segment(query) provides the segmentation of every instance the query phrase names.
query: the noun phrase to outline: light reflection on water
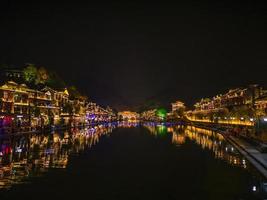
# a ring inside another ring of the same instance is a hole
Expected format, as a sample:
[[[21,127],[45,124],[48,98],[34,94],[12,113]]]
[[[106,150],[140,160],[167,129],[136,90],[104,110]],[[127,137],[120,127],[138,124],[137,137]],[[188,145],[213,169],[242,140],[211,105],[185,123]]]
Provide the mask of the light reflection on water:
[[[156,123],[120,122],[116,124],[108,124],[90,127],[83,129],[74,129],[70,131],[60,132],[56,132],[49,134],[34,134],[0,139],[0,189],[10,189],[13,185],[31,182],[31,178],[43,176],[51,169],[59,169],[63,170],[67,168],[70,155],[77,154],[91,148],[99,142],[102,136],[109,135],[116,127],[133,129],[133,133],[137,134],[139,130],[143,132],[145,128],[135,128],[142,126],[146,128],[150,134],[159,139],[164,140],[168,138],[171,146],[178,149],[186,146],[190,148],[194,145],[198,147],[199,151],[204,151],[209,153],[216,161],[221,162],[230,167],[248,173],[252,180],[247,187],[248,192],[256,196],[264,197],[267,194],[263,192],[265,180],[243,156],[238,153],[236,149],[225,140],[223,136],[215,132],[190,126],[168,124]]]
[[[172,139],[171,142],[178,147],[184,145],[188,141],[194,142],[198,145],[204,150],[208,150],[212,152],[214,158],[223,161],[227,163],[231,166],[245,170],[249,173],[251,173],[251,177],[254,179],[248,187],[251,193],[255,193],[255,196],[259,196],[261,198],[267,198],[267,193],[266,180],[232,145],[228,143],[222,135],[216,132],[209,130],[192,126],[180,125],[173,125],[161,123],[153,123],[144,123],[143,126],[148,129],[150,133],[156,137],[165,136],[163,135],[171,134]]]
[[[115,128],[114,124],[107,124],[105,125],[100,125],[86,128],[81,130],[77,129],[73,129],[70,131],[66,131],[62,133],[56,132],[49,134],[35,134],[16,137],[9,137],[0,139],[0,189],[7,189],[16,184],[27,183],[27,177],[34,177],[41,176],[51,168],[58,168],[63,169],[67,167],[69,155],[81,152],[88,148],[89,148],[98,143],[101,136],[109,134]]]
[[[225,161],[232,165],[237,167],[241,167],[247,170],[248,164],[246,159],[241,155],[239,153],[231,144],[227,143],[222,135],[213,131],[192,126],[176,125],[178,126],[167,126],[164,124],[145,123],[144,125],[150,132],[152,134],[156,137],[168,134],[172,134],[172,143],[177,146],[183,145],[186,141],[188,139],[198,144],[203,149],[207,149],[213,152],[213,154],[216,159],[220,159]]]

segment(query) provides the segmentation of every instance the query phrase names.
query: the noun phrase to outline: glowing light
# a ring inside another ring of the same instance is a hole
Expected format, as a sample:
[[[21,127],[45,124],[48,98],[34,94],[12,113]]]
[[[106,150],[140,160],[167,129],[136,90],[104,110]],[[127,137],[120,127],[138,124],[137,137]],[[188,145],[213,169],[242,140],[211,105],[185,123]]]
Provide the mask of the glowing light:
[[[167,114],[167,111],[163,108],[161,108],[156,111],[156,115],[162,119],[165,119]]]
[[[157,127],[157,131],[159,134],[160,135],[165,135],[167,132],[167,127],[164,125],[160,125],[158,126]]]
[[[253,186],[252,190],[255,192],[257,190],[256,187],[257,186]]]
[[[22,151],[22,149],[20,148],[16,148],[16,152],[19,153],[23,152]]]
[[[64,94],[69,95],[69,93],[67,89],[68,88],[65,88],[64,93]]]

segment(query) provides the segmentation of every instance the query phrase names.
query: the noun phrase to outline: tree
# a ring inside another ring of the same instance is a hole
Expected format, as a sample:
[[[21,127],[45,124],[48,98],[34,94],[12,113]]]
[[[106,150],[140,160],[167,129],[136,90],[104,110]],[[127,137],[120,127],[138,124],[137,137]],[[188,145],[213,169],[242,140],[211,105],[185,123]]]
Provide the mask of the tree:
[[[79,92],[75,86],[70,86],[68,89],[68,91],[70,95],[71,98],[78,98],[82,96],[80,92]]]
[[[31,84],[35,83],[35,81],[37,78],[37,73],[38,71],[35,65],[33,64],[28,64],[28,65],[25,69],[24,67],[23,74],[24,78],[27,83]]]
[[[161,120],[165,120],[167,115],[167,111],[163,108],[159,108],[158,110],[157,108],[156,114]]]
[[[138,106],[137,110],[139,113],[143,112],[147,110],[150,110],[160,108],[164,106],[157,100],[153,99],[150,99],[146,101],[145,102],[144,104],[140,104],[140,106]]]
[[[49,87],[54,88],[64,88],[66,87],[66,83],[63,81],[61,77],[59,77],[57,73],[53,71],[49,71],[48,74],[49,77],[46,83]]]
[[[38,69],[37,73],[36,84],[43,84],[47,83],[48,79],[49,81],[49,76],[47,70],[43,67],[42,67]]]
[[[197,119],[201,119],[205,116],[203,112],[199,111],[200,112],[197,112],[196,111],[195,116]]]
[[[36,105],[33,109],[33,113],[35,117],[39,117],[41,113],[40,108],[39,109]]]
[[[251,107],[245,106],[241,106],[239,107],[235,107],[230,111],[232,112],[230,112],[232,116],[239,118],[244,117],[253,117],[254,115],[254,111]]]
[[[229,110],[226,108],[222,108],[218,109],[217,111],[215,111],[214,115],[217,117],[221,117],[221,118],[225,117],[229,114]]]
[[[68,103],[66,103],[63,107],[63,112],[70,114],[68,115],[73,115],[73,108],[72,104]]]
[[[265,111],[261,109],[257,109],[255,112],[255,115],[254,116],[258,118],[265,116],[266,116],[266,112]]]

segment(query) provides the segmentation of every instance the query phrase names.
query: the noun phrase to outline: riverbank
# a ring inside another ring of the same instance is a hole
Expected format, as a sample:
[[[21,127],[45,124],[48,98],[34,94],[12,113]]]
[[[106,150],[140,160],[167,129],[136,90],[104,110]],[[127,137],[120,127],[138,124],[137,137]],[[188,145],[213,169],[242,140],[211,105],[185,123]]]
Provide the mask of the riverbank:
[[[69,130],[73,128],[84,128],[92,126],[95,126],[108,123],[114,123],[114,121],[110,122],[100,122],[87,124],[83,124],[74,126],[54,126],[47,127],[36,129],[25,131],[7,132],[2,133],[0,134],[0,138],[4,138],[6,137],[22,135],[27,134],[40,134],[45,132],[60,131]]]

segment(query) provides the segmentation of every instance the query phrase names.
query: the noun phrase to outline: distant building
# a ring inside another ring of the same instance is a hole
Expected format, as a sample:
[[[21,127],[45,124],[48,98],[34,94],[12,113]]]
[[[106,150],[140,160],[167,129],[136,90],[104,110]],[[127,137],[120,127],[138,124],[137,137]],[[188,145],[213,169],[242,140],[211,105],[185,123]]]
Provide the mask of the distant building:
[[[23,82],[24,79],[23,72],[22,70],[16,69],[4,68],[6,69],[1,70],[1,79],[5,81],[12,81],[19,82],[19,83]]]
[[[118,118],[117,117],[113,110],[109,107],[105,108],[107,109],[101,107],[95,103],[91,102],[88,102],[86,106],[86,120],[89,122],[97,122],[106,121],[106,122],[110,121],[114,121]]]
[[[139,118],[139,114],[135,112],[129,111],[121,111],[123,112],[118,112],[118,115],[119,119],[126,120],[138,120]]]
[[[172,112],[174,112],[181,109],[185,109],[185,107],[184,103],[180,101],[177,101],[171,104],[172,106]]]
[[[158,120],[157,111],[156,109],[150,109],[152,110],[148,110],[141,113],[141,119],[147,121],[156,121]]]
[[[227,93],[218,95],[214,97],[210,98],[204,98],[200,101],[195,104],[195,111],[209,111],[224,108],[230,108],[242,106],[255,107],[257,101],[258,103],[257,104],[263,104],[258,101],[257,100],[257,99],[261,99],[267,93],[262,88],[257,85],[251,85],[246,88],[242,88],[230,89]]]
[[[261,97],[255,99],[255,108],[257,112],[257,115],[267,115],[267,91],[263,91],[262,89],[262,93]]]

